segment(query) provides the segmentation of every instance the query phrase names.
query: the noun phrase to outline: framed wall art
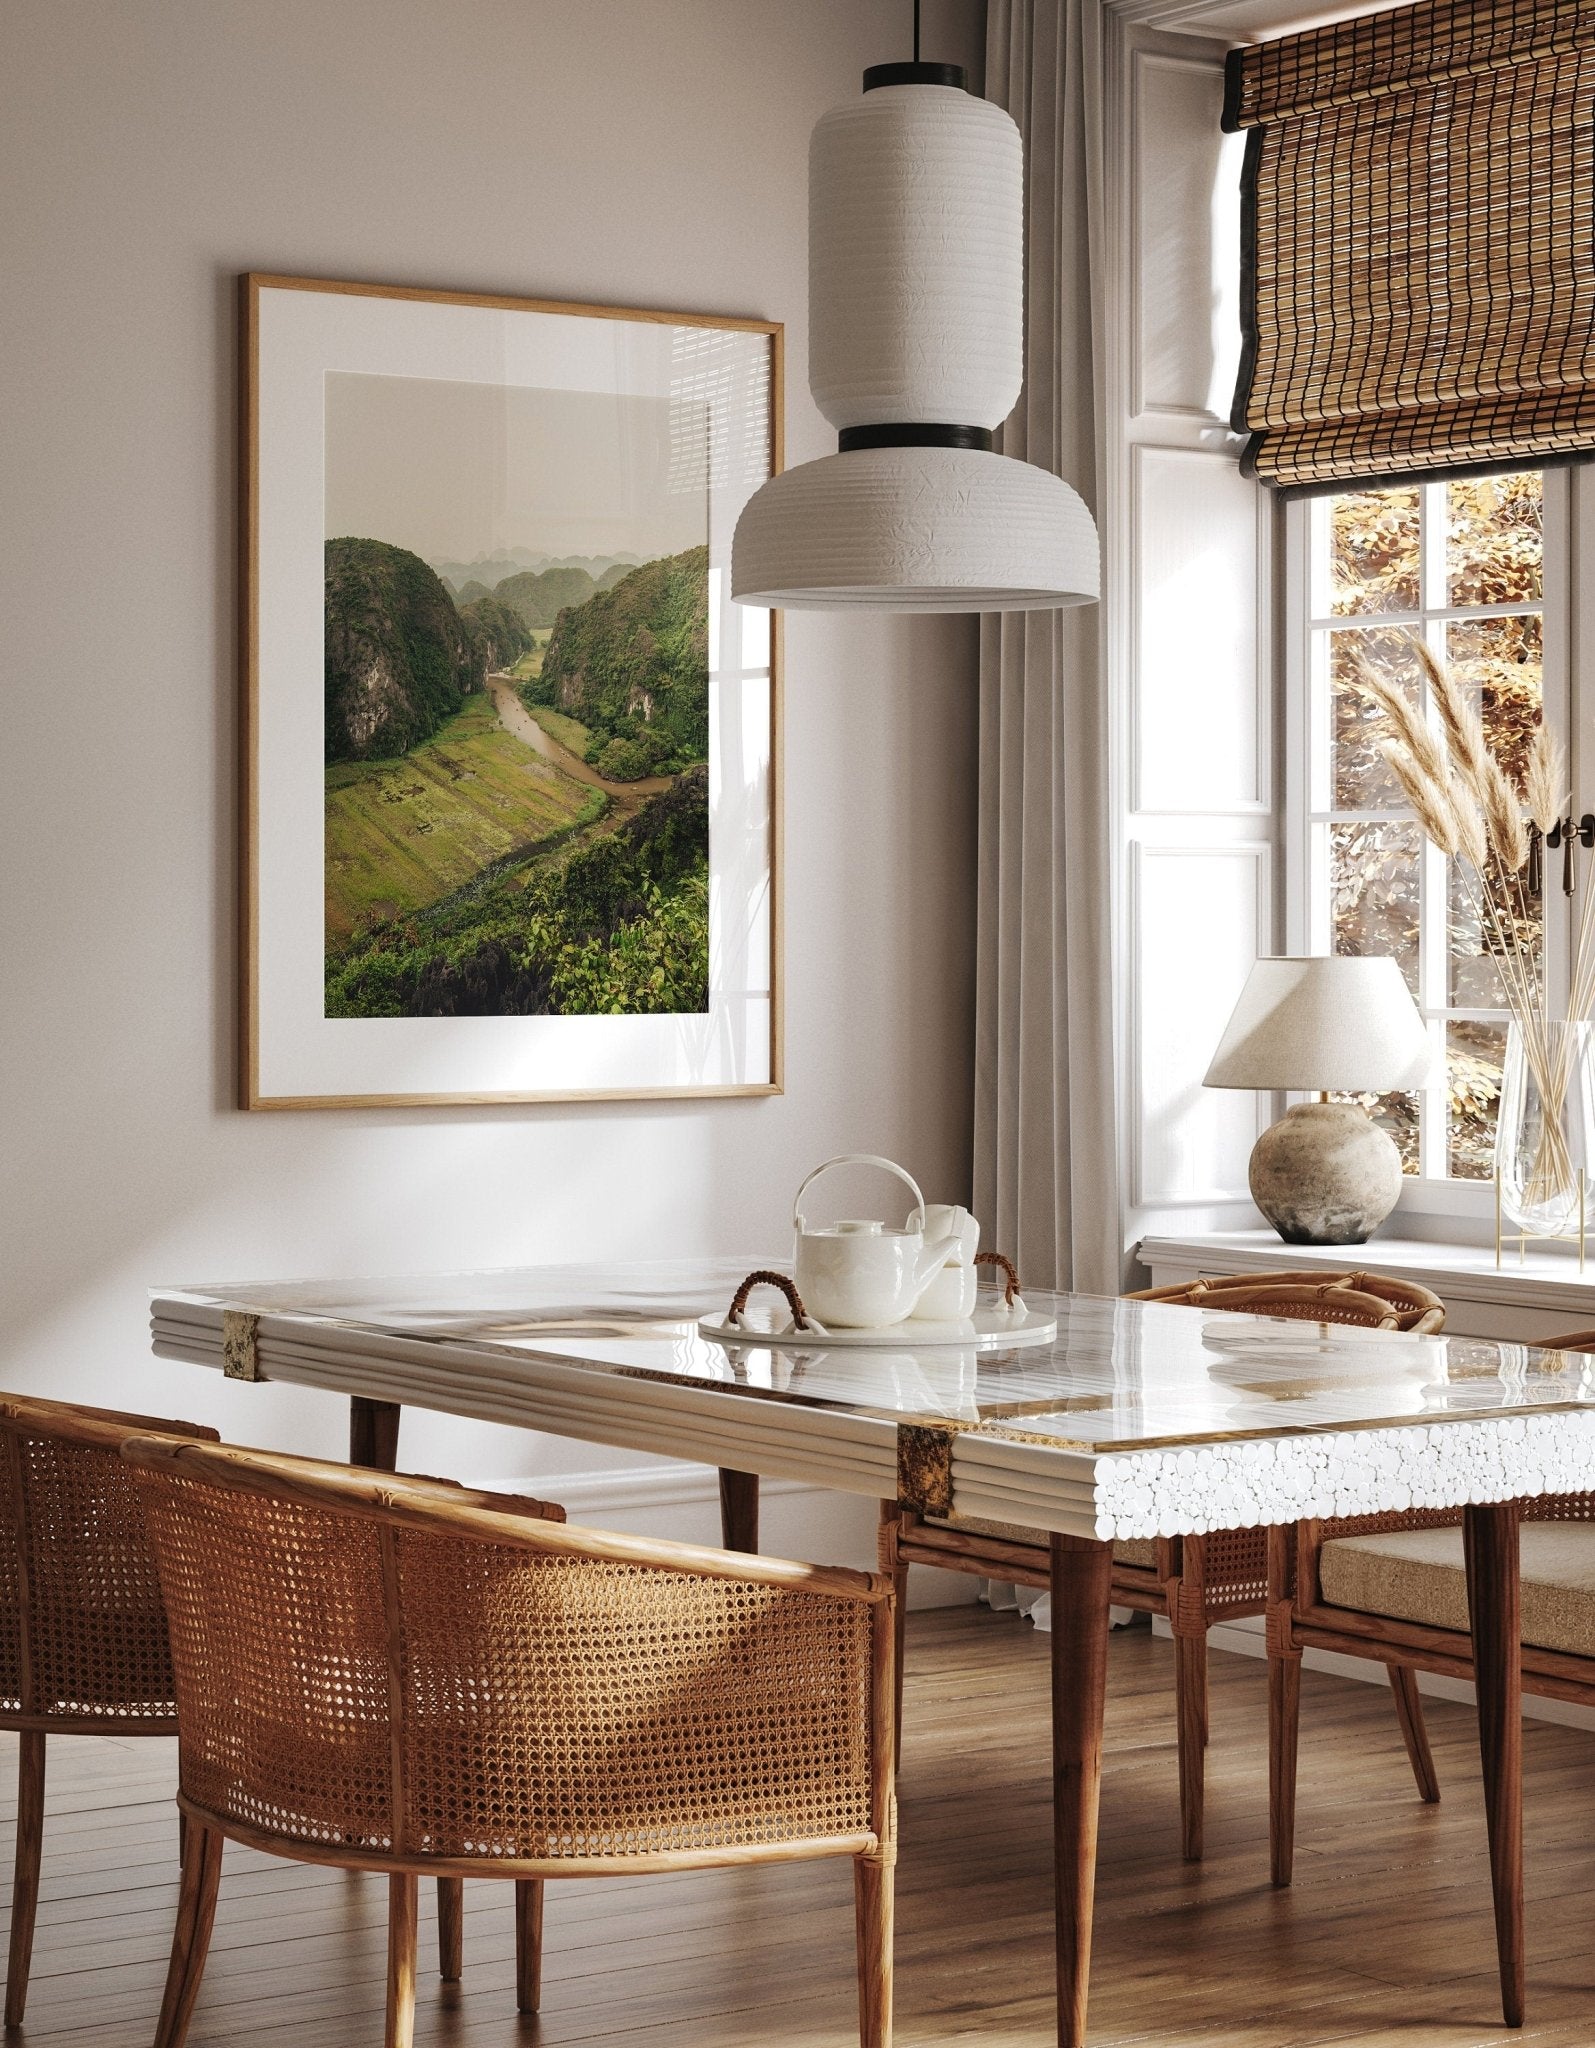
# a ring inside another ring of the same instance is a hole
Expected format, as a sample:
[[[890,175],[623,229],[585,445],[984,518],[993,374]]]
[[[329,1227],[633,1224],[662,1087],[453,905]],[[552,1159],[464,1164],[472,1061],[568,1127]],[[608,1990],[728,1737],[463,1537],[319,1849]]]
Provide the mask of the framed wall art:
[[[770,1093],[780,1089],[778,818],[779,689],[776,620],[730,601],[731,532],[743,504],[780,463],[781,328],[768,322],[250,275],[244,288],[244,765],[242,1102],[256,1109]]]

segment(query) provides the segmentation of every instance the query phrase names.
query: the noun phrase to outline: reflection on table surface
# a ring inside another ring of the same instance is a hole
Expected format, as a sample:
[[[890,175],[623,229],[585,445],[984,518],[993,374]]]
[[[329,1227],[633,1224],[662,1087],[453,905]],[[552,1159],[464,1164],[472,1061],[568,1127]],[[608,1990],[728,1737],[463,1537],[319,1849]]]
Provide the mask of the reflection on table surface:
[[[1026,1290],[1031,1306],[1056,1310],[1060,1327],[1053,1343],[1003,1352],[916,1344],[908,1323],[881,1349],[785,1348],[759,1342],[759,1327],[732,1346],[699,1335],[698,1318],[721,1315],[741,1277],[762,1260],[747,1259],[574,1266],[359,1281],[220,1285],[157,1292],[156,1329],[212,1327],[225,1308],[304,1322],[303,1342],[347,1345],[354,1331],[379,1351],[386,1338],[444,1342],[498,1358],[532,1355],[605,1373],[661,1378],[787,1402],[1001,1429],[1041,1441],[1103,1448],[1467,1418],[1595,1405],[1595,1358],[1469,1338],[1429,1337],[1272,1319],[1187,1307]],[[766,1331],[786,1312],[778,1305],[753,1312]]]

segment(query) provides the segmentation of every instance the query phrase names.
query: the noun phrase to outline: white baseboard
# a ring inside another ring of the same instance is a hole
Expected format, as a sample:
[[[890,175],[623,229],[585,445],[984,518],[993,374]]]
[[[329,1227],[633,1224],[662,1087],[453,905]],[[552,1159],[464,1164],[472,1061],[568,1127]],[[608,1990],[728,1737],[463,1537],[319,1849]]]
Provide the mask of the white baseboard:
[[[661,1508],[719,1507],[718,1481],[715,1468],[684,1461],[661,1460],[646,1467],[492,1478],[474,1477],[467,1483],[491,1491],[541,1494],[557,1499],[573,1519]],[[762,1499],[824,1492],[812,1483],[778,1478],[763,1478],[759,1486]]]
[[[1266,1657],[1263,1619],[1259,1615],[1216,1626],[1208,1633],[1210,1647],[1258,1659]],[[1386,1685],[1385,1667],[1379,1662],[1311,1648],[1303,1654],[1306,1666],[1366,1683]],[[1522,1702],[1524,1716],[1595,1731],[1595,1709],[1525,1693]],[[1472,1683],[1435,1674],[1419,1673],[1419,1686],[1424,1695],[1474,1705],[1475,1693]],[[1155,1616],[1154,1631],[1165,1636],[1169,1634],[1167,1621]]]
[[[487,1490],[545,1496],[563,1505],[571,1521],[664,1538],[715,1544],[720,1540],[718,1476],[714,1467],[681,1460],[656,1459],[646,1466],[486,1478],[473,1473],[467,1483]],[[840,1495],[809,1482],[765,1477],[760,1483],[764,1546],[773,1554],[875,1568],[875,1503],[855,1495]],[[977,1582],[969,1575],[918,1566],[910,1573],[908,1606],[914,1610],[974,1603]]]

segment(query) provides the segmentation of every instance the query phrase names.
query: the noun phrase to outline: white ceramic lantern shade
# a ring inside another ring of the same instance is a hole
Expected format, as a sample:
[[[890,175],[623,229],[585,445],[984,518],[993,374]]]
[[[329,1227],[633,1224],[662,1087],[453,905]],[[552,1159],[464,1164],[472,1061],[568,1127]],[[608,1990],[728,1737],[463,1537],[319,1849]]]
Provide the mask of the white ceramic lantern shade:
[[[1016,125],[1002,109],[965,93],[960,70],[916,63],[866,72],[864,99],[823,116],[812,138],[810,172],[810,384],[815,400],[839,431],[839,453],[771,478],[745,506],[733,536],[732,597],[743,603],[798,609],[866,608],[924,612],[1028,610],[1095,602],[1100,585],[1095,525],[1079,496],[1052,472],[991,452],[991,436],[1019,397],[1023,371],[1023,147]]]
[[[1037,609],[1095,600],[1099,584],[1098,541],[1090,513],[1072,488],[1050,471],[987,451],[923,446],[895,446],[838,453],[784,472],[764,485],[743,513],[734,534],[732,592],[740,602],[803,609],[881,608],[925,612]]]
[[[943,422],[994,430],[1020,396],[1023,372],[1023,145],[1017,126],[1004,110],[957,87],[913,84],[877,88],[823,116],[812,133],[810,153],[809,381],[816,404],[837,428],[905,422]]]

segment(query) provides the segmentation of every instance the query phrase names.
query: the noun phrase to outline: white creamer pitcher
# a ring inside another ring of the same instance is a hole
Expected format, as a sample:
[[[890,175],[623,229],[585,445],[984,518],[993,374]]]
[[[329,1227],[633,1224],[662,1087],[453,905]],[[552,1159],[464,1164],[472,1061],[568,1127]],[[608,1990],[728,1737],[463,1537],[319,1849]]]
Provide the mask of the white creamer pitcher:
[[[794,1269],[796,1285],[806,1308],[821,1324],[844,1328],[884,1328],[906,1320],[960,1245],[959,1235],[947,1230],[927,1242],[924,1199],[917,1184],[904,1168],[876,1155],[840,1155],[815,1168],[802,1182],[794,1202]],[[808,1229],[801,1208],[805,1194],[820,1174],[840,1165],[873,1165],[898,1176],[912,1191],[916,1207],[900,1230],[875,1219],[846,1218],[822,1229]]]
[[[944,1322],[963,1321],[972,1315],[976,1306],[978,1273],[975,1261],[979,1246],[979,1224],[962,1205],[929,1205],[925,1210],[924,1228],[927,1239],[951,1236],[954,1247],[942,1267],[934,1276],[910,1314],[914,1320]]]

